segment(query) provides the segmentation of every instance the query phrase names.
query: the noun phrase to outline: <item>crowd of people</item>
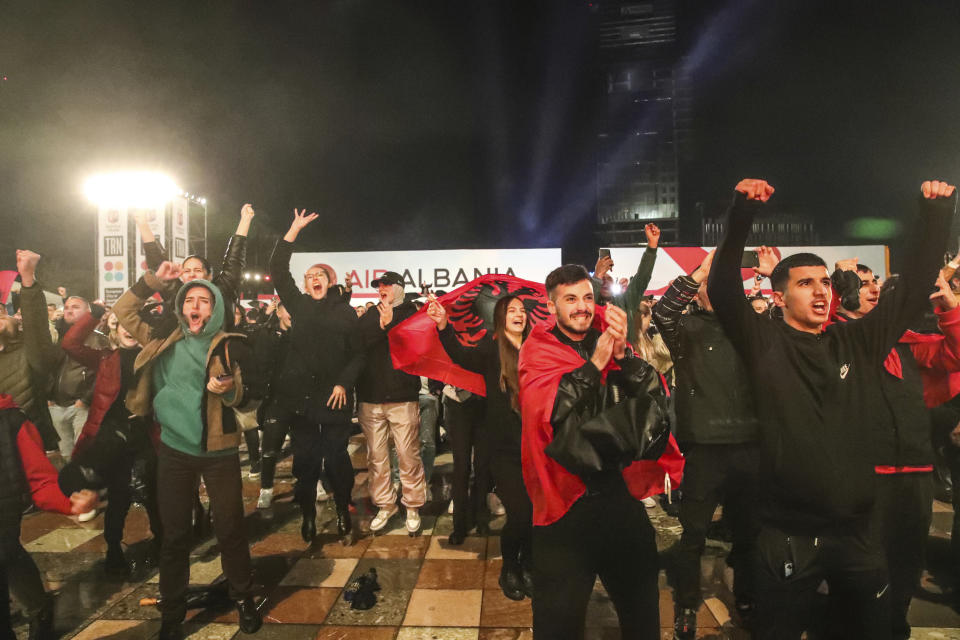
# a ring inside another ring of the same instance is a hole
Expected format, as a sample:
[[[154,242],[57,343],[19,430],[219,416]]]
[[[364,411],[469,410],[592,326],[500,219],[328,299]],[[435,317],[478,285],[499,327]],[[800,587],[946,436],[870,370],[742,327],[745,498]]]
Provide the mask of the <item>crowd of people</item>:
[[[932,506],[935,451],[960,448],[960,305],[951,284],[958,263],[941,264],[957,196],[953,186],[933,180],[922,184],[915,236],[904,253],[900,275],[883,281],[855,258],[838,262],[832,274],[819,256],[757,247],[754,289],[745,293],[741,269],[747,233],[775,189],[760,179],[737,183],[726,236],[692,273],[678,277],[658,300],[645,295],[655,264],[661,232],[647,224],[647,248],[633,277],[614,282],[610,252],[602,253],[592,273],[580,265],[558,265],[542,285],[549,317],[535,323],[528,300],[508,293],[497,300],[480,340],[461,340],[447,305],[429,291],[407,291],[402,275],[388,271],[373,281],[379,301],[351,307],[352,292],[319,263],[294,276],[289,267],[299,233],[318,217],[299,210],[270,258],[269,270],[277,295],[269,304],[244,309],[239,300],[253,207],[246,204],[217,272],[204,255],[170,263],[144,220],[137,218],[149,270],[109,308],[59,289],[63,305],[46,305],[33,251],[18,251],[19,291],[0,312],[0,453],[8,479],[0,491],[0,585],[16,597],[30,618],[31,638],[53,638],[52,604],[18,535],[26,494],[35,507],[92,518],[105,497],[105,571],[123,576],[129,569],[121,541],[131,502],[145,505],[153,535],[152,557],[159,565],[161,639],[184,638],[191,544],[198,525],[212,524],[242,632],[254,633],[262,626],[244,521],[240,444],[245,441],[251,477],[260,479],[259,510],[271,510],[277,465],[289,435],[303,540],[316,539],[317,502],[333,496],[338,534],[346,545],[355,541],[354,474],[347,444],[359,431],[366,443],[372,534],[383,532],[398,514],[410,536],[420,535],[423,505],[443,497],[431,483],[441,421],[453,454],[450,546],[487,532],[489,516],[503,514],[501,589],[510,600],[532,599],[534,638],[582,638],[588,601],[599,576],[618,613],[623,638],[660,638],[658,573],[663,559],[674,592],[676,640],[694,639],[701,595],[700,560],[718,505],[731,532],[736,620],[756,638],[909,638],[907,611],[920,579]],[[395,368],[389,332],[419,312],[429,318],[450,361],[484,379],[485,395]],[[682,538],[660,558],[647,509],[656,504],[645,463],[659,458],[672,432],[685,460],[679,512]],[[0,635],[13,638],[8,606],[0,604]],[[210,501],[207,514],[198,497],[201,479]],[[949,469],[960,476],[960,455],[950,454]],[[923,319],[932,308],[936,327]]]

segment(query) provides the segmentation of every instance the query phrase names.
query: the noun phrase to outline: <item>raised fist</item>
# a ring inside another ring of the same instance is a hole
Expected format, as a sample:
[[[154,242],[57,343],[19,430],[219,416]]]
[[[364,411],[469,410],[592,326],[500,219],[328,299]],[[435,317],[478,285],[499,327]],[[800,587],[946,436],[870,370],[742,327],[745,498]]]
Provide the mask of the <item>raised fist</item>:
[[[176,279],[182,274],[182,268],[175,263],[168,261],[163,261],[156,270],[156,276],[161,280],[168,281]]]
[[[20,274],[24,286],[32,286],[33,280],[35,273],[36,266],[42,256],[32,251],[26,250],[17,250],[16,255],[17,269]],[[27,280],[29,277],[29,284]]]
[[[942,181],[926,181],[921,184],[921,191],[925,199],[947,198],[953,195],[956,186],[954,186]]]
[[[746,195],[748,200],[759,200],[765,202],[774,194],[774,188],[764,180],[754,179],[743,179],[736,185],[735,190]]]
[[[241,210],[241,216],[251,218],[255,216],[255,212],[251,204],[247,203],[248,204],[244,204]]]

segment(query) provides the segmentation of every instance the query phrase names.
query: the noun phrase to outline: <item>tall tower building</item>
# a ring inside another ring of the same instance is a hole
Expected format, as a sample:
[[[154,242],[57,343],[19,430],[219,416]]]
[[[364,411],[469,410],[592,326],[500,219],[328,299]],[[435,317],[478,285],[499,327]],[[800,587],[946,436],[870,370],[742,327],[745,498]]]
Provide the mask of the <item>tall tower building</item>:
[[[645,241],[643,226],[652,221],[661,227],[664,241],[677,242],[682,166],[686,158],[691,130],[691,97],[690,84],[684,74],[678,34],[679,0],[648,0],[643,2],[613,1],[600,3],[597,10],[598,42],[603,106],[597,148],[597,209],[598,239],[602,245],[633,245]]]

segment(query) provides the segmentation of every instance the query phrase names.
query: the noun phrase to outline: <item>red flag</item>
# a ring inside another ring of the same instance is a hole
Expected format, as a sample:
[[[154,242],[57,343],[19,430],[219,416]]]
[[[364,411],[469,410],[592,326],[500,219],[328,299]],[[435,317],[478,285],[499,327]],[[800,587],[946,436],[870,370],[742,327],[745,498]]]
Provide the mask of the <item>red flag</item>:
[[[459,339],[466,345],[474,345],[489,332],[493,331],[493,310],[497,300],[508,295],[518,296],[526,308],[529,322],[535,325],[549,317],[546,305],[546,294],[542,284],[503,274],[487,274],[437,299],[446,310]],[[426,307],[392,329],[388,335],[393,366],[408,373],[444,382],[483,396],[487,394],[482,376],[464,369],[453,363],[441,345],[435,323],[427,316]]]
[[[7,304],[11,287],[17,276],[18,271],[0,271],[0,304]]]

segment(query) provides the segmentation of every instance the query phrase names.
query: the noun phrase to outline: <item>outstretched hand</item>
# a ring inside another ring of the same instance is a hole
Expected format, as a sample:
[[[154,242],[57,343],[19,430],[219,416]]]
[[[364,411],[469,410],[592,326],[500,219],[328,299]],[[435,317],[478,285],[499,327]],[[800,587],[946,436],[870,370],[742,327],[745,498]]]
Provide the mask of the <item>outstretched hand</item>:
[[[295,207],[294,212],[294,218],[288,231],[284,236],[284,240],[288,242],[294,242],[301,230],[313,221],[319,217],[317,213],[313,212],[308,215],[306,213],[306,208],[299,211]]]
[[[70,495],[71,509],[71,513],[77,515],[87,513],[97,507],[99,499],[98,493],[92,490],[86,489],[74,493]]]
[[[937,290],[930,296],[930,300],[937,304],[942,311],[949,311],[956,308],[960,302],[943,276],[939,275],[936,282],[936,286]]]
[[[736,185],[735,190],[745,194],[748,200],[758,200],[762,202],[767,202],[776,190],[764,180],[756,179],[743,179]]]
[[[753,269],[756,274],[766,277],[769,277],[780,260],[772,248],[765,246],[761,246],[756,249],[758,260],[758,266]]]

